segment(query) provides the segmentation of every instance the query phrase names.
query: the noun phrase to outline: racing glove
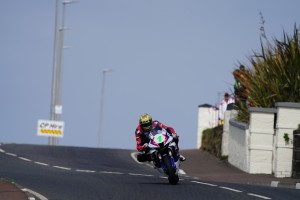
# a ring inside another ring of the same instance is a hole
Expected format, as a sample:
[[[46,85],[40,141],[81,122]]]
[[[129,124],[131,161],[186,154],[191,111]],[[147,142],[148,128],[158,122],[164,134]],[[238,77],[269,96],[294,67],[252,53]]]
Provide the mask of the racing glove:
[[[173,132],[175,133],[172,133],[172,137],[175,139],[178,139],[179,135],[178,137],[177,133]]]
[[[147,143],[146,142],[143,146],[143,150],[145,150],[145,151],[149,149],[149,144]]]
[[[173,139],[176,144],[177,145],[178,145],[179,137],[175,132],[173,133],[172,134]]]

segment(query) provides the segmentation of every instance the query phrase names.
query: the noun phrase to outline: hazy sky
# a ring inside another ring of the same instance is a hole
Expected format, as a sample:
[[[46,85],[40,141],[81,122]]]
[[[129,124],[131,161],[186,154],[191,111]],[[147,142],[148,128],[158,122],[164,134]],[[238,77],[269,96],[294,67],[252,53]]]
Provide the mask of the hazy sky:
[[[180,148],[185,149],[196,148],[196,142],[198,105],[207,103],[215,105],[218,100],[218,91],[232,91],[233,79],[231,72],[240,63],[248,64],[248,57],[255,51],[260,51],[260,10],[265,18],[265,30],[269,38],[276,37],[281,39],[283,30],[291,34],[295,23],[299,25],[300,15],[300,1],[296,0],[128,0],[81,0],[74,4],[67,5],[65,24],[71,29],[65,32],[65,44],[72,47],[64,50],[63,75],[63,95],[62,99],[63,109],[62,119],[65,123],[65,137],[59,140],[60,145],[96,147],[99,128],[100,105],[102,70],[106,68],[114,69],[106,75],[106,89],[104,106],[103,147],[133,149],[135,148],[134,132],[141,114],[148,113],[165,124],[174,127],[180,136]],[[0,92],[1,101],[0,108],[0,142],[11,143],[48,144],[48,138],[37,136],[37,119],[49,119],[52,81],[55,0],[0,0]]]

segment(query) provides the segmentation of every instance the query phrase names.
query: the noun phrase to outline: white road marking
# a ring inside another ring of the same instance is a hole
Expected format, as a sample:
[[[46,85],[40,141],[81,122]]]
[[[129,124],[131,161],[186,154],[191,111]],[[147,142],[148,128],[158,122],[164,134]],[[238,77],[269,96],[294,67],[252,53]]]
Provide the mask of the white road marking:
[[[144,164],[152,168],[154,168],[154,166],[150,164],[146,163],[148,164]]]
[[[31,162],[33,160],[26,159],[28,158],[20,157],[18,158],[25,161]]]
[[[151,177],[155,175],[142,174],[129,173],[129,175],[136,176],[145,176],[150,177],[151,175]]]
[[[39,162],[34,162],[34,163],[45,166],[49,166],[50,165],[45,163]]]
[[[143,164],[148,166],[152,168],[153,168],[153,165],[146,163],[142,163],[137,160],[136,156],[137,152],[132,152],[131,155],[132,159],[137,163],[139,164]],[[186,174],[185,171],[184,171],[181,169],[179,169],[178,173],[181,175],[185,175]]]
[[[8,155],[16,157],[18,155],[10,153],[5,153]]]
[[[25,189],[24,187],[23,191],[27,191],[32,194],[39,198],[41,200],[48,200],[48,199],[40,194],[33,191],[29,189]],[[264,199],[272,199],[270,198],[265,196],[249,193],[247,193],[248,195],[253,196]],[[215,187],[216,185],[208,183],[196,181],[191,181],[191,182],[199,184],[211,186]],[[100,173],[112,174],[116,174],[120,175],[125,173],[118,172],[100,171]],[[220,188],[236,192],[242,192],[242,191],[231,188],[219,186]],[[129,175],[136,176],[149,176],[147,177],[154,176],[155,175],[141,174],[129,173]],[[134,153],[131,153],[131,158],[132,156],[133,160],[139,164],[144,164],[137,161],[136,156],[136,152],[132,152]],[[76,171],[79,172],[94,173],[97,171],[87,170],[82,170],[78,169],[74,171]],[[2,149],[0,149],[0,152],[5,153],[5,154],[10,156],[17,157],[17,155],[12,153],[8,153],[6,152]],[[69,168],[58,166],[52,166],[55,168],[66,170],[71,170],[73,169]],[[49,166],[50,165],[45,163],[39,162],[34,162],[34,163],[45,166]],[[32,160],[22,157],[18,157],[19,159],[30,162]],[[278,183],[277,182],[272,182],[274,183],[270,185],[273,187],[277,187]],[[179,173],[180,174],[187,174],[182,170],[180,168]],[[149,164],[145,164],[148,165],[146,166],[153,167],[153,166]],[[163,179],[169,178],[160,176],[160,178],[165,178]]]
[[[279,181],[271,181],[271,187],[278,187]]]
[[[197,181],[191,181],[191,182],[204,185],[213,186],[213,187],[218,186],[213,184],[201,182]]]
[[[272,199],[270,198],[265,196],[249,193],[247,193],[248,195],[253,196],[264,199]],[[219,186],[220,188],[228,190],[235,192],[239,192],[240,193],[244,191],[242,191],[231,188]],[[216,185],[207,183],[196,181],[190,181],[194,183],[201,184],[211,186],[218,186]]]
[[[149,164],[143,163],[138,162],[135,155],[136,155],[136,152],[132,152],[134,153],[131,153],[131,157],[132,157],[134,161],[140,164],[146,164],[148,166],[153,168],[153,166]],[[116,174],[120,175],[125,173],[118,172],[100,171],[100,173],[111,174]],[[155,176],[153,175],[143,174],[129,173],[129,175],[136,176],[148,176],[146,177]],[[78,169],[74,171],[78,172],[95,173],[96,173],[96,171],[90,170],[82,170]],[[65,170],[71,170],[73,169],[65,167],[59,166],[52,166],[52,167]],[[17,154],[7,153],[2,149],[0,149],[0,152],[4,153],[11,156],[17,157]],[[36,162],[34,161],[35,164],[46,166],[49,166],[49,164],[44,163],[40,162]],[[18,157],[20,159],[26,161],[31,162],[32,160],[22,157]],[[182,170],[180,168],[179,173],[180,174],[187,174]],[[159,177],[162,178],[168,178],[166,177]],[[207,185],[211,185],[213,184],[209,184]],[[183,180],[182,178],[181,180]]]
[[[168,179],[168,177],[162,177],[162,176],[159,178],[164,179]]]
[[[163,176],[159,176],[159,178],[164,179],[168,179],[168,177]],[[181,179],[181,178],[178,180],[183,181],[186,179]]]
[[[242,191],[231,188],[225,187],[220,186],[220,188],[228,190],[235,192],[242,192]]]
[[[82,170],[78,169],[74,171],[80,172],[91,173],[95,173],[97,171],[89,170]]]
[[[22,191],[31,193],[31,194],[35,196],[41,200],[49,200],[47,198],[40,194],[27,188],[23,188],[25,189],[22,189]]]
[[[100,171],[100,173],[111,174],[117,174],[120,175],[125,173],[118,172],[114,172],[104,171]]]
[[[132,152],[131,155],[132,159],[137,163],[140,164],[144,164],[140,162],[139,162],[136,157],[135,155],[138,154],[136,152]]]
[[[58,166],[52,166],[55,168],[66,170],[71,170],[71,168],[69,168]]]
[[[250,193],[247,193],[248,195],[253,196],[264,199],[271,199],[271,198],[259,195]]]

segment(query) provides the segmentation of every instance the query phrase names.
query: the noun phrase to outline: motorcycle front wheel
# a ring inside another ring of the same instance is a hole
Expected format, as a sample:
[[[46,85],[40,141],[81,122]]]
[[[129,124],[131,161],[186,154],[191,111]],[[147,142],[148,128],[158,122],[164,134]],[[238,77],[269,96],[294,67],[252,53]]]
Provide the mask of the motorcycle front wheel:
[[[166,168],[169,182],[170,184],[175,185],[178,183],[179,179],[178,175],[174,172],[177,170],[173,168],[169,156],[164,156],[163,159],[164,164]]]

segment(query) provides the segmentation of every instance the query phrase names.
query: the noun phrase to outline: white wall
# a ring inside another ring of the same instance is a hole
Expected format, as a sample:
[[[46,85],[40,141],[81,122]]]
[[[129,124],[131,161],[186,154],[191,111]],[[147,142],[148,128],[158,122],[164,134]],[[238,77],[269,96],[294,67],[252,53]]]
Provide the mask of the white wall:
[[[229,163],[242,170],[249,173],[254,174],[272,174],[273,151],[274,129],[274,113],[276,113],[276,109],[260,108],[252,108],[249,110],[250,114],[250,121],[249,126],[243,123],[239,123],[231,119],[229,123],[228,157]]]
[[[276,102],[277,112],[277,116],[276,133],[274,145],[274,171],[275,177],[291,177],[292,173],[292,166],[293,146],[292,142],[293,136],[293,130],[297,129],[298,125],[300,122],[300,103]],[[287,133],[290,139],[288,143],[285,142],[284,137],[284,133]]]
[[[199,105],[198,114],[198,121],[197,140],[197,148],[200,148],[202,144],[202,134],[203,130],[210,128],[212,128],[218,125],[218,110],[214,109],[216,108],[211,106],[212,107],[204,106],[206,107],[200,106]]]
[[[276,102],[276,108],[249,108],[250,116],[249,125],[235,121],[229,111],[226,111],[223,137],[222,142],[222,155],[228,155],[228,160],[230,164],[248,173],[270,174],[274,173],[275,177],[292,177],[293,147],[293,131],[297,128],[300,123],[300,103]],[[201,148],[202,136],[203,130],[215,127],[218,122],[218,111],[213,108],[205,108],[199,107],[198,119],[198,147]],[[289,142],[284,141],[284,134],[288,134]]]
[[[249,132],[248,127],[246,124],[237,122],[238,121],[230,120],[229,123],[230,124],[229,131],[229,137],[228,144],[229,142],[228,149],[228,162],[234,166],[242,170],[242,171],[249,172],[249,164],[248,145]]]
[[[249,154],[249,173],[254,174],[258,173],[261,174],[272,174],[273,156],[274,131],[274,121],[275,117],[276,109],[264,108],[249,108],[250,115],[249,132],[249,144],[248,148]]]
[[[228,110],[230,111],[225,111],[224,118],[224,122],[222,138],[221,153],[222,156],[227,156],[228,154],[228,148],[229,132],[229,120],[231,119],[235,119],[235,118],[237,114],[237,110]]]

